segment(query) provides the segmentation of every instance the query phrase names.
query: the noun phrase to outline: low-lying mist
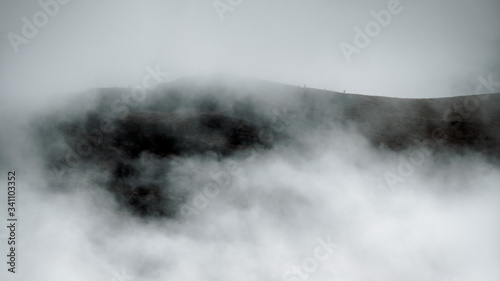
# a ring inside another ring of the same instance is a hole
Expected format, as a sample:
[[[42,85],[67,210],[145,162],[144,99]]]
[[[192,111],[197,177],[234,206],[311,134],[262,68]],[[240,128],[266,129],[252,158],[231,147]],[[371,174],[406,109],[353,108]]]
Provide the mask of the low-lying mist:
[[[485,155],[474,150],[457,153],[452,150],[434,151],[424,147],[407,147],[396,150],[376,145],[362,133],[363,127],[344,119],[345,112],[322,112],[318,110],[332,107],[302,93],[294,98],[282,93],[267,98],[266,93],[251,97],[252,89],[243,89],[248,94],[232,96],[216,87],[218,98],[213,101],[192,95],[199,103],[179,101],[173,104],[174,97],[187,95],[174,87],[167,96],[170,107],[161,111],[161,96],[151,95],[145,103],[126,112],[110,110],[108,104],[93,98],[85,110],[62,109],[53,109],[44,116],[14,122],[9,127],[9,136],[1,136],[1,172],[14,169],[18,172],[19,240],[17,273],[4,280],[249,280],[422,281],[466,280],[498,281],[500,277],[500,172],[497,164]],[[98,129],[90,120],[94,113],[101,118],[107,109],[117,118],[109,134],[117,134],[131,127],[129,123],[120,128],[120,122],[137,122],[140,126],[143,114],[156,117],[147,121],[174,124],[163,131],[138,131],[146,137],[140,139],[149,149],[135,149],[136,143],[103,139],[90,153],[65,163],[64,172],[57,163],[68,155],[66,147],[73,145],[64,132]],[[157,134],[179,134],[187,147],[213,141],[192,151],[185,150],[176,137],[172,141],[177,150],[161,150]],[[191,113],[201,111],[194,127],[190,127]],[[128,188],[128,196],[115,190],[119,187]],[[112,151],[98,146],[113,146]],[[7,276],[7,271],[2,269],[0,276]],[[195,133],[194,140],[187,137]]]

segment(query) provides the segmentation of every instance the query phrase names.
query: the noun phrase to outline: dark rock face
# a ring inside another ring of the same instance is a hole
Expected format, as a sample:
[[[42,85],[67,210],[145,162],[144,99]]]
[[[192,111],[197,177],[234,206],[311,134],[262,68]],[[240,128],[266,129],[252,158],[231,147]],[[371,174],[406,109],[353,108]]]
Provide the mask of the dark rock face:
[[[65,180],[72,170],[99,169],[105,177],[95,180],[96,184],[104,187],[115,195],[117,201],[133,214],[144,216],[176,217],[179,207],[185,200],[186,192],[171,189],[168,182],[169,160],[210,153],[222,158],[254,149],[267,149],[277,145],[288,145],[299,134],[318,129],[328,130],[333,126],[355,125],[359,133],[365,137],[376,147],[384,147],[398,151],[417,146],[425,146],[432,151],[475,151],[494,159],[500,158],[500,95],[419,100],[352,95],[294,87],[259,81],[230,78],[226,81],[195,79],[184,79],[159,87],[144,99],[136,100],[130,98],[130,91],[126,89],[102,89],[85,95],[84,108],[66,113],[58,113],[37,122],[38,138],[42,139],[44,155],[51,171],[56,174],[56,185],[67,186]],[[153,159],[147,163],[143,163],[145,158]]]

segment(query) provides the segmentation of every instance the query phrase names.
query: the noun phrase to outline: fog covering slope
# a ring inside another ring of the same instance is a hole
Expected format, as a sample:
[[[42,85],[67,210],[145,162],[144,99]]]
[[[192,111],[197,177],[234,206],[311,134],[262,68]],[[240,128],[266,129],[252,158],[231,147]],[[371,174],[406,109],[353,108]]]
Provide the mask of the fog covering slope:
[[[15,280],[170,280],[461,280],[499,280],[500,276],[500,173],[498,168],[500,132],[500,94],[434,99],[401,99],[347,94],[230,76],[184,77],[147,92],[118,88],[95,89],[81,94],[65,107],[53,109],[10,129],[12,138],[1,139],[6,158],[2,162],[2,170],[12,169],[12,163],[17,163],[22,180],[19,270]]]

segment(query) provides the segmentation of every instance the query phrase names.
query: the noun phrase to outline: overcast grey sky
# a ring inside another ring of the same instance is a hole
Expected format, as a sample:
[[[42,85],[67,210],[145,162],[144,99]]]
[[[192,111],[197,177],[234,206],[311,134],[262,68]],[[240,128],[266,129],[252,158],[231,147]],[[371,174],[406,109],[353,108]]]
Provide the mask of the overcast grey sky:
[[[401,0],[398,14],[392,14],[389,24],[372,37],[370,44],[351,56],[350,64],[339,47],[342,42],[355,46],[355,28],[365,29],[366,25],[374,19],[370,12],[388,9],[389,0],[364,0],[360,1],[334,0],[278,0],[274,1],[244,0],[220,18],[211,0],[81,1],[73,0],[66,4],[58,4],[60,10],[25,43],[17,43],[17,54],[9,36],[11,32],[22,37],[23,16],[33,23],[33,16],[42,9],[38,1],[8,1],[0,2],[0,49],[1,53],[0,84],[3,106],[15,106],[30,99],[35,105],[51,103],[60,95],[82,91],[94,87],[129,86],[138,85],[145,74],[145,67],[160,65],[161,70],[176,76],[206,74],[220,72],[253,77],[295,85],[373,95],[408,97],[433,97],[472,94],[477,76],[498,72],[500,43],[500,0],[449,0],[445,1],[417,0]],[[219,0],[229,5],[228,0]]]

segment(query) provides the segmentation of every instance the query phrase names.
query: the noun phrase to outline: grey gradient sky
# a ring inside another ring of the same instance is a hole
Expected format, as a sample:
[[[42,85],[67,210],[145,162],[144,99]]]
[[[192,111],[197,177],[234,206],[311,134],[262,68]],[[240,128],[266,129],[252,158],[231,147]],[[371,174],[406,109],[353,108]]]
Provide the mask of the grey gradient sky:
[[[35,106],[52,103],[64,95],[83,91],[93,87],[138,86],[145,73],[145,67],[160,65],[162,70],[176,76],[208,74],[221,72],[316,88],[364,94],[403,97],[438,97],[471,94],[477,83],[476,76],[499,72],[500,60],[500,0],[465,1],[401,0],[402,12],[393,16],[389,25],[382,30],[360,54],[353,54],[351,64],[347,62],[339,46],[343,42],[354,45],[355,27],[363,28],[372,18],[369,12],[387,9],[388,0],[343,1],[339,0],[293,0],[281,1],[245,0],[232,11],[224,14],[224,21],[220,20],[210,0],[86,1],[71,0],[67,5],[60,5],[60,10],[28,43],[19,45],[19,52],[15,54],[8,36],[10,31],[22,36],[23,16],[31,21],[34,14],[42,9],[37,1],[8,1],[0,2],[0,89],[4,106],[15,107],[21,102],[32,101]]]

